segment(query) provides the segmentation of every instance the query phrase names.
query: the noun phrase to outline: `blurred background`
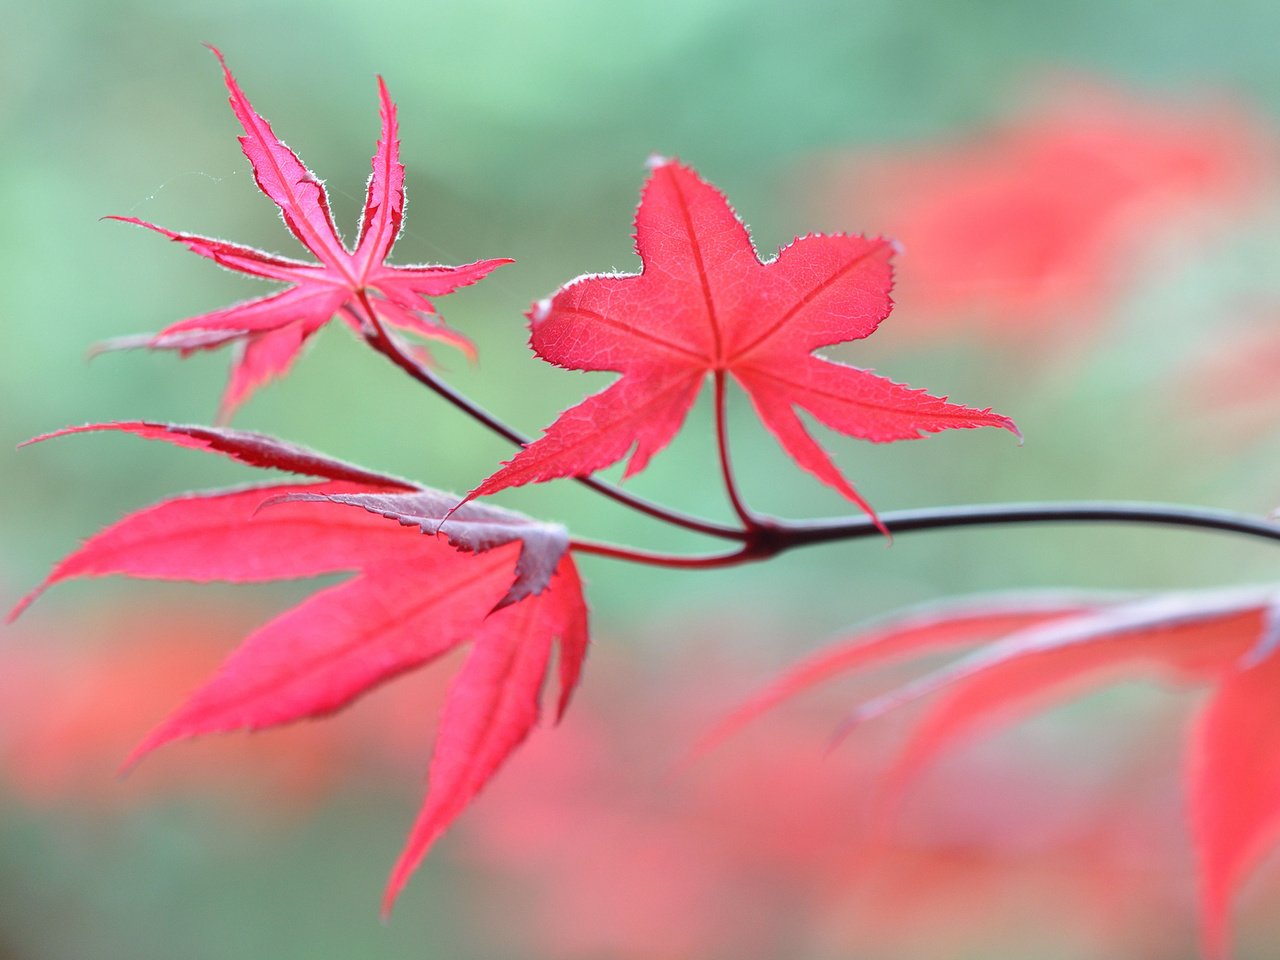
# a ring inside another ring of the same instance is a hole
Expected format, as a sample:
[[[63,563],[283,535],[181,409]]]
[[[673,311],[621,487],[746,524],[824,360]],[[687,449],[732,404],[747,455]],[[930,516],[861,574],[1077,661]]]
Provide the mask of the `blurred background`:
[[[1190,502],[1263,514],[1280,504],[1280,191],[1277,181],[1280,7],[1270,2],[852,2],[383,2],[55,3],[0,6],[0,176],[7,295],[0,366],[0,602],[9,606],[82,538],[129,511],[180,491],[244,482],[250,473],[223,461],[123,436],[84,436],[11,453],[18,441],[65,424],[128,418],[211,422],[229,359],[117,353],[86,363],[88,347],[264,292],[147,232],[97,218],[114,213],[301,256],[252,179],[207,41],[218,43],[253,103],[329,187],[340,229],[353,234],[378,127],[374,75],[383,74],[399,107],[410,204],[394,263],[513,257],[517,263],[437,304],[443,317],[478,343],[479,363],[436,350],[447,379],[531,434],[610,377],[556,371],[528,354],[523,311],[580,272],[637,269],[630,224],[649,153],[679,155],[727,193],[765,256],[812,229],[882,233],[902,240],[895,311],[873,338],[830,351],[833,357],[1016,419],[1027,440],[970,430],[881,447],[824,435],[837,461],[877,509],[1000,500],[1096,498]],[[169,747],[121,782],[115,764],[250,629],[314,589],[314,583],[238,588],[109,581],[65,584],[0,635],[0,958],[696,958],[1192,958],[1196,912],[1179,783],[1180,734],[1197,693],[1134,684],[1094,695],[959,752],[922,779],[890,840],[872,841],[859,814],[902,722],[889,717],[824,758],[829,731],[870,686],[856,677],[803,699],[679,777],[670,768],[706,724],[787,664],[893,608],[954,594],[1052,586],[1140,591],[1274,580],[1275,551],[1243,540],[1180,532],[1076,527],[923,534],[804,551],[755,568],[684,574],[585,559],[596,640],[580,701],[560,729],[540,731],[430,857],[386,926],[376,920],[381,884],[417,807],[448,663],[393,685],[325,724]],[[288,379],[260,390],[234,422],[447,489],[468,490],[510,452],[335,327],[324,330]],[[850,513],[849,505],[789,464],[738,396],[730,407],[735,455],[752,506],[791,517]],[[675,551],[707,548],[565,482],[511,492],[503,501],[589,536]],[[680,436],[630,487],[688,511],[726,519],[705,402]],[[1280,878],[1273,865],[1245,889],[1237,909],[1243,957],[1269,956]]]

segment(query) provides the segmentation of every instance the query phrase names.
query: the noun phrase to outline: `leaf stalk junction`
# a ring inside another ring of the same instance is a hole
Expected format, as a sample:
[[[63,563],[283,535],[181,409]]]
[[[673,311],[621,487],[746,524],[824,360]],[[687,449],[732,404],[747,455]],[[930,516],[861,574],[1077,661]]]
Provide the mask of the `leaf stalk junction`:
[[[1280,542],[1280,522],[1232,511],[1184,505],[1120,501],[1021,502],[931,507],[884,512],[876,519],[866,517],[789,520],[756,514],[747,506],[737,486],[728,447],[723,373],[714,375],[716,444],[725,488],[740,525],[730,526],[688,514],[633,494],[590,475],[574,479],[591,490],[637,512],[679,528],[737,543],[737,548],[719,553],[692,555],[669,554],[574,538],[572,550],[640,564],[683,569],[711,569],[760,561],[799,547],[915,532],[981,526],[1097,523],[1179,527],[1226,533]],[[366,295],[362,294],[366,341],[408,375],[495,434],[520,447],[530,439],[446,383],[401,347],[379,322]]]

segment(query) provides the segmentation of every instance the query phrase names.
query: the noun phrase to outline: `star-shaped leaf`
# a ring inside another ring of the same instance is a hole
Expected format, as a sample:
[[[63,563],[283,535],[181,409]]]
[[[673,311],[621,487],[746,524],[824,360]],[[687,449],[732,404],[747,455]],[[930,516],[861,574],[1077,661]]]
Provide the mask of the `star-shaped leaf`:
[[[531,310],[532,348],[545,360],[568,369],[619,372],[621,379],[562,414],[545,433],[471,493],[476,497],[526,483],[593,473],[631,454],[625,475],[637,474],[677,433],[707,376],[731,377],[746,391],[762,421],[799,465],[872,514],[872,510],[831,461],[797,416],[798,407],[840,433],[878,442],[911,439],[944,429],[994,426],[1017,432],[1011,420],[988,410],[969,409],[854,367],[813,355],[820,348],[870,335],[891,310],[891,241],[843,234],[800,237],[770,261],[761,263],[745,228],[722,194],[690,168],[674,161],[655,160],[636,217],[636,247],[645,269],[638,275],[590,275],[576,278]]]
[[[430,300],[481,279],[508,259],[483,260],[462,266],[424,265],[395,266],[385,263],[401,231],[405,204],[404,168],[400,160],[396,109],[381,78],[378,83],[382,130],[373,159],[355,249],[347,249],[334,225],[325,187],[254,109],[216,49],[210,46],[222,67],[232,109],[245,132],[239,139],[259,188],[278,206],[286,227],[320,262],[306,262],[199,235],[172,231],[134,217],[111,217],[155,231],[230,270],[289,285],[275,293],[179,321],[156,334],[119,338],[102,345],[106,350],[139,347],[176,351],[183,355],[234,343],[238,351],[219,413],[224,421],[258,386],[286,372],[307,340],[336,314],[359,334],[375,324],[385,330],[388,326],[447,343],[475,355],[470,341],[438,320]]]

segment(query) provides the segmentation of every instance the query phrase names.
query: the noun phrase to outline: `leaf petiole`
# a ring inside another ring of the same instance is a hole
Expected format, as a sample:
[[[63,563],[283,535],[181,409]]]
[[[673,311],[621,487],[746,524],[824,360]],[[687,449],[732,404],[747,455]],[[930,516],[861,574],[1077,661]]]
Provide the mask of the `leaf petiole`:
[[[760,529],[763,525],[761,521],[746,505],[738,489],[729,452],[727,432],[725,372],[717,369],[714,374],[714,387],[715,425],[719,460],[727,494],[736,514],[742,522],[746,532]]]
[[[1080,501],[1056,503],[1012,503],[935,507],[887,512],[878,517],[890,534],[963,527],[1042,523],[1128,523],[1145,525],[1174,526],[1230,533],[1280,542],[1280,522],[1229,511],[1179,505],[1127,502]],[[657,554],[585,541],[573,541],[572,549],[638,563],[678,568],[715,568],[761,561],[794,548],[882,536],[884,531],[869,517],[788,521],[771,518],[756,518],[757,526],[743,532],[743,548],[726,554],[685,557]]]
[[[747,546],[725,553],[687,556],[664,554],[587,540],[573,539],[570,543],[570,550],[645,565],[684,569],[710,569],[740,565],[757,559],[756,551]]]

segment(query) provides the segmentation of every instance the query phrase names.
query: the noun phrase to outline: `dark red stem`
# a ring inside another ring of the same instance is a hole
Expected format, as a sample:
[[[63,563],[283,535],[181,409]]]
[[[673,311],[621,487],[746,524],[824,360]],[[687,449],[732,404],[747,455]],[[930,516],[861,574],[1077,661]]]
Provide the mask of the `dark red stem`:
[[[1230,533],[1280,542],[1280,522],[1227,511],[1188,506],[1122,502],[1070,502],[1062,503],[1024,503],[939,507],[881,513],[880,520],[892,534],[963,527],[1043,523],[1122,523],[1181,527]],[[788,521],[758,517],[759,526],[745,533],[745,543],[740,550],[720,555],[685,558],[645,554],[621,548],[591,549],[585,551],[646,564],[708,568],[737,565],[766,559],[787,550],[824,543],[883,537],[883,531],[868,517],[850,519],[839,518],[802,521]]]
[[[530,442],[528,438],[436,377],[434,373],[403,351],[378,320],[364,292],[358,296],[365,311],[365,340],[376,350],[388,358],[403,371],[488,429],[517,446],[523,446]],[[745,531],[683,513],[631,494],[611,484],[589,476],[573,478],[583,485],[629,508],[677,527],[720,538],[740,541],[746,538]]]
[[[718,452],[725,488],[733,509],[748,532],[758,529],[762,526],[761,522],[747,507],[737,487],[728,446],[726,407],[726,388],[724,371],[716,370],[714,376],[714,413]]]
[[[715,554],[688,556],[664,554],[574,538],[570,545],[571,550],[639,564],[684,569],[705,569],[739,565],[754,559],[754,552],[748,547],[721,554]]]
[[[1039,523],[1084,523],[1095,522],[1174,526],[1233,533],[1280,542],[1280,522],[1230,511],[1191,506],[1115,501],[1084,501],[1053,503],[1010,503],[929,508],[895,511],[879,515],[883,525],[893,534],[961,527]],[[821,543],[880,536],[881,532],[868,517],[850,519],[835,518],[780,523],[775,534],[781,550]]]
[[[796,547],[881,536],[886,529],[890,534],[961,527],[1040,523],[1081,523],[1096,522],[1175,526],[1232,533],[1280,542],[1280,523],[1228,511],[1176,505],[1123,502],[1020,503],[926,508],[880,514],[883,530],[869,517],[788,521],[755,515],[747,508],[737,490],[728,452],[723,373],[715,375],[715,407],[717,438],[726,489],[743,528],[735,528],[687,515],[628,493],[592,477],[575,478],[580,483],[621,504],[656,519],[691,531],[742,542],[741,548],[727,553],[686,557],[654,553],[586,541],[574,541],[574,550],[628,561],[669,567],[712,568],[758,561]],[[400,348],[379,322],[365,293],[358,296],[367,318],[365,339],[378,351],[419,382],[498,435],[522,447],[529,439],[443,382]]]

